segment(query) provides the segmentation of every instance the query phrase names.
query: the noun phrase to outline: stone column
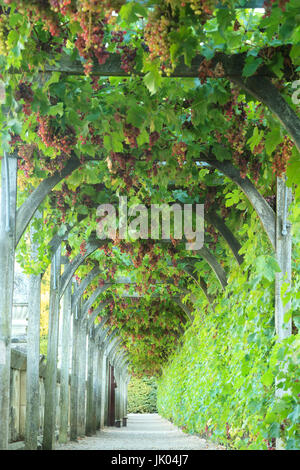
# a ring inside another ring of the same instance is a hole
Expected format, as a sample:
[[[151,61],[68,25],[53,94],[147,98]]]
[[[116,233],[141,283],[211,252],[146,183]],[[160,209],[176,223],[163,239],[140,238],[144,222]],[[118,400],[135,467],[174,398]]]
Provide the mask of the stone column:
[[[291,335],[292,323],[290,318],[287,322],[284,319],[284,315],[290,308],[290,301],[284,307],[281,297],[281,289],[284,283],[291,284],[291,259],[292,247],[291,226],[287,219],[288,218],[290,205],[292,201],[292,192],[291,188],[287,187],[283,178],[277,178],[276,216],[276,256],[281,272],[276,273],[275,296],[275,326],[279,341]]]
[[[93,325],[90,329],[88,336],[88,351],[87,374],[87,381],[86,404],[86,421],[85,434],[90,437],[93,433],[93,422],[95,413],[94,412],[94,398],[95,400],[94,393],[94,361],[95,349],[94,334],[94,330]]]
[[[71,304],[72,286],[72,282],[70,281],[65,291],[63,298],[63,321],[62,325],[61,348],[60,395],[60,418],[59,441],[61,443],[66,443],[68,438],[69,407],[69,374],[70,367],[71,333]]]
[[[4,155],[1,167],[1,194],[0,217],[0,264],[1,268],[0,287],[0,418],[0,449],[8,449],[9,424],[10,369],[11,353],[11,329],[13,296],[14,274],[15,246],[16,230],[16,208],[17,186],[17,159],[12,155]]]
[[[78,378],[79,356],[79,328],[80,324],[79,309],[78,304],[72,312],[73,320],[73,325],[72,332],[73,330],[72,345],[72,370],[71,375],[70,398],[70,439],[76,441],[78,436]]]
[[[106,425],[107,421],[107,367],[107,358],[105,354],[102,349],[100,356],[100,362],[102,357],[101,370],[101,400],[100,419],[100,429],[101,429]]]
[[[59,291],[60,277],[61,255],[61,247],[59,247],[53,257],[51,265],[50,293],[49,310],[48,340],[47,349],[47,357],[45,383],[45,397],[44,420],[43,447],[44,450],[53,450],[55,443],[56,418],[57,400],[57,370],[58,348],[59,320],[59,312],[60,302]]]
[[[36,403],[39,403],[39,372],[40,350],[40,318],[41,296],[41,274],[31,274],[29,282],[28,311],[27,342],[27,360],[26,383],[26,411],[25,434],[25,448],[29,450],[36,450],[39,430],[39,408]],[[34,241],[34,235],[36,231],[33,223],[30,230],[31,236],[31,255],[33,264],[37,260],[38,252],[38,243]],[[42,219],[42,213],[37,213],[36,222]]]
[[[105,367],[105,387],[104,406],[104,426],[108,426],[109,424],[109,418],[108,413],[109,409],[110,391],[110,365],[107,357],[106,356]]]
[[[97,426],[97,420],[99,423],[99,418],[100,414],[99,411],[100,407],[98,401],[99,403],[99,388],[100,384],[99,377],[99,351],[95,339],[94,341],[93,366],[93,370],[92,393],[92,418],[91,423],[92,427],[91,430],[92,434],[96,434]]]
[[[86,401],[86,368],[87,350],[86,352],[87,344],[87,318],[83,317],[80,322],[79,331],[79,356],[78,379],[78,436],[83,437],[85,436],[85,423]]]
[[[102,383],[103,379],[102,375],[103,367],[103,353],[99,345],[99,343],[97,343],[96,348],[96,355],[95,359],[97,363],[97,370],[95,378],[95,386],[96,390],[95,403],[95,413],[96,421],[95,425],[97,430],[101,428],[101,403],[103,398],[102,395]]]
[[[288,284],[289,291],[291,283],[291,261],[292,247],[291,224],[288,222],[289,210],[292,200],[292,189],[286,186],[284,178],[277,178],[276,216],[276,257],[281,271],[276,273],[275,284],[275,327],[279,342],[290,336],[292,332],[292,319],[285,320],[285,314],[290,308],[290,301],[283,305],[281,294],[281,289],[284,284]],[[279,399],[284,393],[283,389],[278,387],[279,380],[276,378],[276,383],[275,394]],[[276,438],[276,449],[279,450],[283,449],[283,444],[281,438]]]

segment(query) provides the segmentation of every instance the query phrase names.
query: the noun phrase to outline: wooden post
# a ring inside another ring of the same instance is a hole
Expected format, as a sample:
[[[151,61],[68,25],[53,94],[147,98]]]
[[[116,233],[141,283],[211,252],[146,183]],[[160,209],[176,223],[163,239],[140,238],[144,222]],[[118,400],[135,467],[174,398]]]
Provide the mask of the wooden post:
[[[97,370],[95,378],[96,381],[95,386],[96,391],[95,402],[95,413],[96,421],[95,425],[97,430],[101,428],[101,412],[102,390],[102,385],[103,357],[103,353],[99,346],[99,342],[96,345],[97,351],[96,349],[96,354]]]
[[[47,349],[47,357],[45,383],[45,397],[44,420],[43,447],[44,450],[52,450],[55,443],[55,438],[57,395],[57,368],[58,346],[59,320],[59,293],[61,247],[59,247],[53,257],[51,267],[50,291],[49,312],[48,340]]]
[[[120,417],[122,421],[122,425],[124,425],[124,418],[126,417],[125,410],[125,402],[124,398],[125,386],[123,374],[122,372],[120,375],[120,392],[121,396],[120,400],[121,406]]]
[[[78,301],[78,303],[72,312],[73,318],[73,323],[72,354],[72,366],[71,381],[70,404],[70,439],[76,442],[78,434],[78,372],[79,340],[79,334],[80,316],[79,312],[80,306]]]
[[[11,348],[11,328],[14,278],[15,240],[16,210],[17,180],[17,159],[12,154],[11,156],[5,155],[2,160],[1,171],[1,195],[0,218],[0,264],[1,268],[0,287],[0,449],[8,449],[9,422],[9,405]]]
[[[93,433],[93,423],[94,411],[93,407],[94,401],[94,358],[95,353],[94,330],[93,326],[88,333],[88,356],[87,377],[86,410],[86,430],[85,432],[87,436],[91,436]]]
[[[72,286],[72,282],[69,282],[63,297],[63,322],[62,326],[61,349],[61,363],[60,386],[60,418],[59,441],[61,443],[66,443],[68,438],[68,428],[69,406],[69,379],[70,357],[71,320],[71,304]]]
[[[99,390],[100,386],[99,373],[99,350],[98,350],[96,342],[94,342],[93,366],[93,381],[92,386],[93,390],[92,397],[93,397],[92,404],[92,434],[96,434],[97,426],[97,422],[99,422],[99,418],[100,414],[99,409]]]
[[[85,430],[86,394],[86,351],[87,343],[86,345],[87,335],[87,319],[85,315],[82,319],[82,314],[81,318],[79,330],[79,352],[78,383],[78,434],[81,438],[85,436]]]
[[[130,376],[129,375],[126,379],[125,390],[125,395],[124,399],[125,403],[125,415],[127,418],[128,406],[128,384],[130,380]]]
[[[29,282],[28,314],[27,337],[27,360],[26,383],[26,411],[25,434],[25,448],[29,450],[36,450],[39,430],[39,408],[36,403],[39,403],[39,371],[40,349],[40,318],[41,296],[41,274],[31,274]],[[37,260],[38,252],[38,243],[33,240],[36,231],[32,224],[30,229],[31,237],[31,256],[33,264]],[[35,220],[42,220],[42,213],[37,210]]]
[[[292,199],[292,192],[291,188],[287,187],[283,178],[277,178],[276,218],[276,256],[281,272],[276,273],[275,298],[275,320],[276,332],[280,341],[291,335],[292,327],[292,320],[284,321],[284,315],[290,308],[290,302],[283,306],[281,295],[281,288],[284,283],[291,284],[291,258],[292,248],[291,227],[288,221],[289,209]]]
[[[110,365],[107,356],[105,356],[105,386],[104,405],[104,426],[109,426],[109,411],[110,391]]]
[[[110,367],[110,398],[109,419],[109,425],[111,426],[115,426],[116,412],[116,385],[114,372],[114,368],[111,364]]]
[[[100,428],[101,430],[104,426],[106,421],[106,406],[107,400],[106,396],[107,382],[107,361],[106,356],[102,348],[100,355],[101,373],[100,378],[101,376],[101,389],[100,416]]]
[[[292,247],[291,226],[288,221],[289,209],[292,199],[292,192],[291,188],[287,187],[284,178],[277,178],[276,216],[276,256],[281,272],[276,273],[275,286],[275,327],[279,342],[291,335],[292,331],[292,319],[284,320],[285,313],[290,309],[290,301],[284,307],[281,296],[281,288],[286,283],[291,284],[291,263]],[[279,380],[275,380],[275,395],[279,398],[285,393],[282,389],[277,387]],[[284,449],[281,438],[276,438],[276,449],[280,450]]]

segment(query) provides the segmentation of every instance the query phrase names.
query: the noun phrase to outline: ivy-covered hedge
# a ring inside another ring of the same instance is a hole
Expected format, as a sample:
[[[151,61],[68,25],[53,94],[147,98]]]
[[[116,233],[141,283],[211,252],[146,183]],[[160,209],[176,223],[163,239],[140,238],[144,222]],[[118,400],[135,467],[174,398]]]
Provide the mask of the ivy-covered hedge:
[[[147,378],[149,377],[142,378],[132,377],[129,383],[128,388],[128,413],[157,413],[157,408],[156,404],[157,402],[157,386],[155,378]]]
[[[198,310],[194,323],[185,333],[183,346],[173,355],[158,382],[158,412],[188,432],[208,437],[229,447],[240,449],[274,449],[275,437],[281,437],[285,449],[300,449],[300,435],[299,426],[300,408],[299,357],[300,335],[296,334],[277,345],[274,334],[273,300],[269,289],[256,289],[247,292],[246,283],[238,287],[237,279],[232,281],[231,290],[235,288],[235,294],[222,299],[214,309]],[[275,375],[281,380],[280,389],[283,393],[281,398],[275,398]],[[283,372],[284,360],[287,366]]]

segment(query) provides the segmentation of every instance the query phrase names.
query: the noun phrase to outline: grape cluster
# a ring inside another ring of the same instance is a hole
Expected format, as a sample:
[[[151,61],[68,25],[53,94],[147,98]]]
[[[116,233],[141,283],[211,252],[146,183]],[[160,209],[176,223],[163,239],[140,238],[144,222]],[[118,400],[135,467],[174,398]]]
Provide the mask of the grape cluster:
[[[123,129],[124,135],[126,140],[131,148],[138,148],[137,139],[140,133],[140,129],[136,127],[131,124],[124,124]]]
[[[42,21],[52,36],[60,36],[61,30],[59,19],[56,13],[52,8],[50,2],[46,1],[39,1],[37,2],[33,0],[19,0],[17,4],[17,8],[18,12],[22,14],[29,18],[33,24]],[[5,4],[9,5],[15,1],[13,0],[4,0]]]
[[[0,55],[7,55],[8,50],[7,45],[8,25],[8,18],[6,15],[2,14],[1,13],[0,20]]]
[[[101,147],[103,144],[103,139],[99,134],[98,135],[96,130],[90,123],[88,126],[89,130],[90,138],[92,144]]]
[[[178,163],[180,167],[183,167],[185,160],[186,162],[187,144],[184,142],[176,142],[178,143],[174,143],[172,147],[172,156],[176,156]]]
[[[75,45],[79,52],[79,53],[86,61],[84,65],[85,73],[88,76],[91,72],[93,67],[93,63],[95,59],[98,61],[99,65],[104,64],[109,56],[109,53],[106,51],[104,41],[105,30],[104,29],[104,22],[100,22],[92,27],[89,21],[81,21],[82,33],[78,34],[77,41],[76,39]]]
[[[224,112],[228,120],[232,121],[232,124],[225,134],[226,141],[230,144],[233,151],[232,154],[233,160],[240,170],[240,174],[243,179],[245,178],[249,170],[252,174],[255,181],[258,181],[261,164],[257,155],[261,154],[264,148],[264,144],[263,141],[255,147],[252,153],[246,149],[246,144],[247,140],[246,131],[247,114],[243,103],[235,103],[235,97],[233,100],[227,103],[224,107]]]
[[[77,6],[78,11],[86,12],[89,11],[100,14],[105,15],[109,14],[112,10],[118,12],[126,0],[100,0],[102,1],[96,0],[78,0],[77,2],[78,6],[78,8]]]
[[[149,136],[149,150],[151,150],[154,145],[155,145],[158,140],[160,136],[160,134],[156,131],[152,132],[151,132]]]
[[[34,144],[24,144],[19,146],[18,150],[18,154],[20,158],[20,160],[18,160],[18,168],[22,171],[23,171],[26,178],[30,177],[32,174],[34,170],[34,165],[33,156],[34,152],[36,149],[36,145]]]
[[[198,69],[198,77],[200,80],[201,84],[207,83],[206,82],[208,78],[221,78],[225,77],[225,73],[223,65],[219,62],[214,66],[212,60],[210,60],[204,59],[201,63]]]
[[[278,177],[281,177],[286,171],[287,166],[291,155],[294,144],[293,143],[289,137],[285,136],[283,142],[278,146],[276,150],[273,154],[272,169],[273,173]]]
[[[65,222],[65,217],[67,209],[69,209],[68,203],[67,205],[63,192],[64,191],[55,191],[53,192],[56,197],[56,207],[61,211],[62,217],[62,222]]]
[[[66,255],[69,259],[70,258],[72,253],[72,249],[69,243],[66,241],[65,243]]]
[[[208,16],[212,15],[212,13],[213,9],[216,4],[217,3],[213,0],[166,0],[166,4],[167,3],[171,6],[173,10],[180,7],[184,8],[187,6],[189,6],[191,10],[192,10],[194,14],[201,17],[202,22],[205,22],[208,17]]]
[[[206,82],[208,78],[213,78],[214,76],[214,72],[212,66],[212,62],[213,61],[204,59],[201,63],[198,69],[198,77],[200,80],[201,84],[207,83]]]
[[[62,190],[51,191],[51,202],[52,206],[56,208],[60,211],[61,217],[60,222],[65,223],[67,211],[71,208],[70,207],[75,205],[77,201],[78,195],[80,191],[80,186],[74,191],[70,190],[65,182],[62,185]]]
[[[56,13],[60,12],[61,14],[65,16],[71,12],[71,6],[72,0],[49,0],[49,4],[51,5],[52,10]]]
[[[121,59],[121,68],[126,72],[124,73],[129,73],[133,71],[135,65],[137,49],[136,48],[132,48],[128,46],[125,45],[120,47]]]
[[[265,12],[263,18],[269,17],[271,14],[274,3],[278,2],[276,1],[278,0],[265,0],[264,4],[263,5]],[[284,13],[285,9],[285,5],[290,1],[288,0],[279,0],[278,5],[278,6]]]
[[[121,68],[128,74],[133,71],[135,65],[136,59],[137,49],[129,46],[123,43],[126,32],[122,30],[118,30],[111,33],[111,42],[117,44],[116,52],[121,55]]]
[[[270,196],[266,196],[265,199],[269,205],[275,212],[276,210],[276,195],[272,195]]]
[[[111,42],[117,44],[117,45],[121,44],[124,40],[124,36],[126,33],[126,31],[120,30],[115,30],[117,31],[112,31],[111,36]]]
[[[23,109],[24,114],[28,116],[31,114],[31,104],[34,98],[34,96],[33,92],[31,88],[31,84],[30,84],[26,81],[21,81],[18,85],[15,92],[15,98],[17,101],[24,100]]]
[[[146,44],[149,48],[150,54],[149,53],[150,60],[154,60],[159,59],[162,70],[169,74],[172,70],[172,66],[170,54],[170,46],[169,33],[171,29],[176,27],[176,23],[167,10],[160,5],[157,5],[152,12],[150,12],[145,29],[144,36]]]
[[[80,245],[80,252],[81,256],[83,256],[84,257],[87,251],[86,247],[86,243],[84,240]]]
[[[38,113],[37,120],[39,125],[38,130],[38,134],[46,146],[47,147],[53,147],[59,154],[70,155],[72,148],[76,143],[76,135],[74,130],[69,125],[64,133],[61,128],[55,126],[55,119],[51,117],[47,116],[42,116]]]
[[[22,99],[26,102],[31,103],[33,100],[33,92],[31,88],[31,85],[26,81],[21,81],[18,85],[15,92],[15,99],[18,101]]]
[[[17,7],[19,12],[27,16],[33,24],[42,21],[46,30],[50,32],[52,36],[65,37],[65,24],[60,20],[60,15],[67,16],[70,23],[79,23],[82,31],[78,32],[75,44],[81,56],[85,59],[84,69],[87,76],[91,73],[95,59],[100,65],[105,63],[109,55],[106,49],[106,42],[104,38],[106,25],[112,18],[112,11],[119,11],[120,7],[125,3],[125,0],[104,0],[100,2],[99,0],[79,0],[76,2],[72,0],[51,0],[47,1],[25,0],[19,0]],[[2,43],[2,51],[6,53],[6,44],[4,39],[6,35],[5,19],[3,18],[0,23],[0,51]],[[124,67],[128,68],[133,59],[128,50],[124,52]],[[5,0],[6,4],[10,5],[14,0]]]
[[[46,168],[52,173],[56,171],[57,169],[61,170],[64,166],[64,164],[70,157],[73,146],[76,144],[76,137],[74,129],[72,129],[69,125],[63,133],[61,128],[55,126],[55,119],[51,117],[47,116],[42,116],[38,114],[37,119],[39,125],[38,128],[38,134],[43,142],[47,147],[51,147],[55,149],[57,153],[56,159],[51,159],[51,161],[46,160]]]
[[[253,157],[251,160],[249,167],[250,173],[253,180],[256,184],[258,182],[260,175],[260,171],[262,166],[261,162],[258,157]]]

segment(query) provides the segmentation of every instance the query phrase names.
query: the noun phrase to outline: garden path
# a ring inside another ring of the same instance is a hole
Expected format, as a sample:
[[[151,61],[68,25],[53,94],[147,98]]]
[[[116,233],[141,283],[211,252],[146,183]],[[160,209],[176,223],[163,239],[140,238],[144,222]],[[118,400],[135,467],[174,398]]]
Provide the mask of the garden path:
[[[56,450],[222,450],[223,448],[207,440],[191,435],[186,434],[170,422],[156,414],[129,414],[127,426],[119,428],[113,427],[109,427],[97,432],[97,435],[81,439],[76,442],[71,441],[64,445],[57,445]]]

